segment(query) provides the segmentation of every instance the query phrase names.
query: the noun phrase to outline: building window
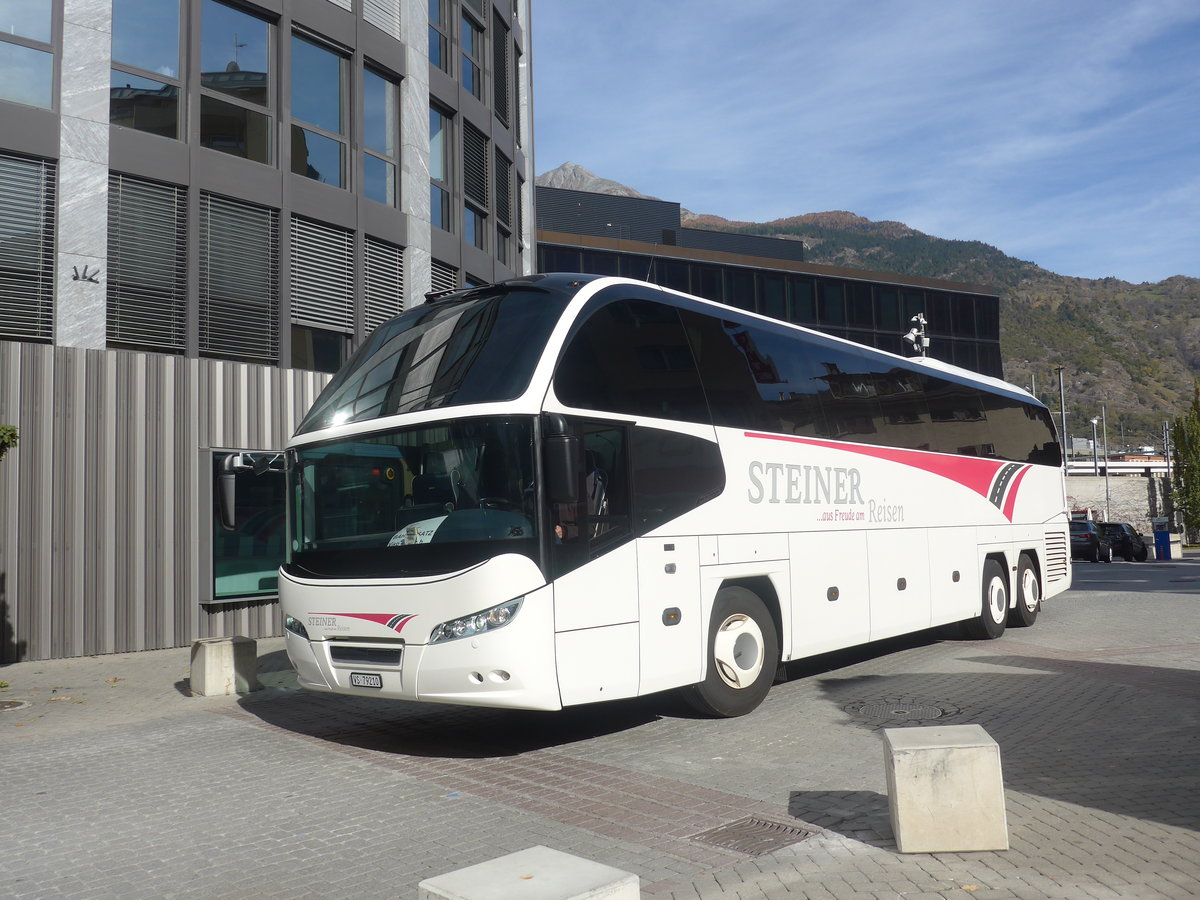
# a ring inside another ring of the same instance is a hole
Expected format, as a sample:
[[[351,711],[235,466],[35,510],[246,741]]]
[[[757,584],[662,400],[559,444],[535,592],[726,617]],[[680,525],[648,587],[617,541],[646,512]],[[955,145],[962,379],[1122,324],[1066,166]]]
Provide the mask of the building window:
[[[293,341],[292,363],[293,367],[335,372],[345,358],[345,348],[354,329],[354,234],[348,230],[294,216],[291,225],[291,314]],[[303,326],[306,330],[298,332],[296,326]]]
[[[482,250],[486,250],[486,238],[487,218],[485,214],[477,210],[468,202],[464,207],[464,238],[466,242]]]
[[[403,249],[369,236],[365,240],[365,311],[364,318],[365,330],[368,334],[381,324],[403,311],[404,276]]]
[[[272,28],[267,21],[215,0],[204,0],[202,11],[201,49],[201,145],[211,149],[263,163],[272,163],[271,126],[271,99],[273,91],[271,40]]]
[[[499,15],[493,12],[493,103],[495,116],[506,127],[510,125],[509,111],[510,107],[511,57],[511,43],[509,30]]]
[[[297,33],[292,39],[291,76],[291,111],[294,121],[291,129],[292,173],[338,187],[347,187],[345,122],[348,60],[344,55]]]
[[[110,123],[174,139],[179,137],[179,99],[181,84],[179,77],[179,8],[177,3],[160,0],[114,0],[112,26],[112,62],[110,97]]]
[[[278,211],[202,192],[200,200],[199,323],[199,347],[202,354],[274,365],[278,358],[279,313],[278,292]]]
[[[429,56],[431,64],[445,72],[450,73],[449,33],[449,21],[447,13],[449,0],[429,0],[428,4],[429,20]]]
[[[56,164],[52,161],[25,158],[0,153],[0,339],[50,341],[53,336],[54,261]]]
[[[460,38],[462,50],[462,83],[464,88],[478,99],[483,99],[481,72],[483,55],[483,29],[465,14],[461,20]]]
[[[180,353],[186,349],[186,307],[187,285],[186,254],[186,188],[160,184],[119,174],[111,174],[109,184],[107,311],[107,337],[108,345]]]
[[[463,188],[465,197],[464,212],[464,237],[466,241],[480,249],[486,249],[487,212],[489,207],[488,151],[490,142],[483,132],[468,122],[463,123]]]
[[[364,21],[376,27],[397,40],[401,39],[400,18],[400,0],[364,0],[362,7],[362,13]]]
[[[435,107],[430,107],[430,145],[429,164],[431,184],[431,224],[446,231],[454,231],[450,213],[450,154],[451,150],[450,127],[450,117]]]
[[[52,2],[6,2],[0,6],[0,99],[47,109],[54,106],[54,58],[52,44]]]
[[[249,469],[235,474],[237,504],[234,530],[228,531],[222,526],[219,513],[220,501],[214,488],[212,546],[213,600],[226,600],[276,595],[278,588],[278,570],[285,557],[285,507],[286,483],[282,468],[266,465],[261,470]],[[225,459],[232,451],[213,451],[213,486],[219,485]],[[252,451],[242,451],[265,463],[276,454]]]
[[[458,286],[458,270],[454,267],[434,258],[431,262],[431,290],[435,292],[447,290],[455,290]]]
[[[342,367],[347,357],[348,336],[343,333],[310,327],[293,323],[291,330],[292,362],[293,368],[334,374]]]
[[[362,193],[368,198],[390,206],[397,204],[397,181],[399,142],[399,87],[396,81],[369,68],[363,68],[364,181]]]

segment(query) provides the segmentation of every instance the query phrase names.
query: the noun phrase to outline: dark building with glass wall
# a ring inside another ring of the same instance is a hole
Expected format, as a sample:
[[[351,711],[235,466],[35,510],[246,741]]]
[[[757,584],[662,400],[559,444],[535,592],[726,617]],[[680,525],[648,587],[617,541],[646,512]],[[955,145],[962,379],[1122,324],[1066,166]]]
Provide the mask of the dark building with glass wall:
[[[18,426],[21,439],[0,467],[0,622],[0,662],[186,645],[198,637],[279,632],[269,560],[283,538],[269,512],[231,536],[213,525],[212,468],[229,452],[278,450],[331,374],[374,327],[433,290],[501,280],[533,271],[530,0],[45,0],[0,4],[0,424]]]
[[[931,343],[928,355],[990,376],[1003,377],[999,338],[999,297],[993,290],[976,285],[806,263],[801,241],[720,232],[683,227],[678,203],[538,186],[537,191],[537,270],[625,276],[640,279],[903,355],[903,335],[910,330],[912,316],[924,314]]]

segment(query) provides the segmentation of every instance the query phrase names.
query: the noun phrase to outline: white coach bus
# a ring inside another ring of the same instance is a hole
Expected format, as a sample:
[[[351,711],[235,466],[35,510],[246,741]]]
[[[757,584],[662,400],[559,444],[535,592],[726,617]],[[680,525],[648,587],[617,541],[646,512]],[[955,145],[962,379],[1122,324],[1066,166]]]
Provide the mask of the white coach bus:
[[[1033,625],[1043,599],[1068,589],[1071,577],[1065,492],[1058,439],[1048,409],[1017,387],[931,360],[907,359],[725,306],[627,279],[545,274],[441,295],[379,327],[322,393],[286,451],[288,548],[278,581],[289,655],[304,688],[419,701],[546,710],[679,688],[697,710],[716,717],[746,714],[763,701],[781,662],[960,621],[974,637],[997,638],[1008,625]]]

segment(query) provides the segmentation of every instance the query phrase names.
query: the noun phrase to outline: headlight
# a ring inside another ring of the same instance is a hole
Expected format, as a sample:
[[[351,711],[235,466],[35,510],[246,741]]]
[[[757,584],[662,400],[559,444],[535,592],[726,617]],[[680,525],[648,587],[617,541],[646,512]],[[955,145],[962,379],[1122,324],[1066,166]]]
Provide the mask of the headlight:
[[[521,606],[524,598],[518,598],[482,611],[437,625],[432,631],[429,640],[431,644],[473,636],[501,628],[514,618]]]
[[[284,625],[287,630],[307,640],[310,638],[303,623],[289,615],[285,617]]]

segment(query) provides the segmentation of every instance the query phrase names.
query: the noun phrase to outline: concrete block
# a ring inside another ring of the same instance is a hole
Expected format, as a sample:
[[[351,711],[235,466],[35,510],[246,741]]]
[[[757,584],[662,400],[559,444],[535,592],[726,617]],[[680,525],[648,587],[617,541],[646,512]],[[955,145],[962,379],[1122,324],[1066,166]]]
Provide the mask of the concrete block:
[[[192,645],[190,661],[190,689],[194,695],[205,696],[225,695],[255,691],[261,688],[257,676],[257,662],[256,641],[245,637],[232,637],[199,639]]]
[[[418,886],[418,900],[586,900],[638,900],[640,893],[638,877],[631,873],[539,845],[423,881]]]
[[[999,747],[980,725],[960,725],[883,729],[890,815],[898,850],[903,853],[952,852],[1008,850],[1009,844]]]

